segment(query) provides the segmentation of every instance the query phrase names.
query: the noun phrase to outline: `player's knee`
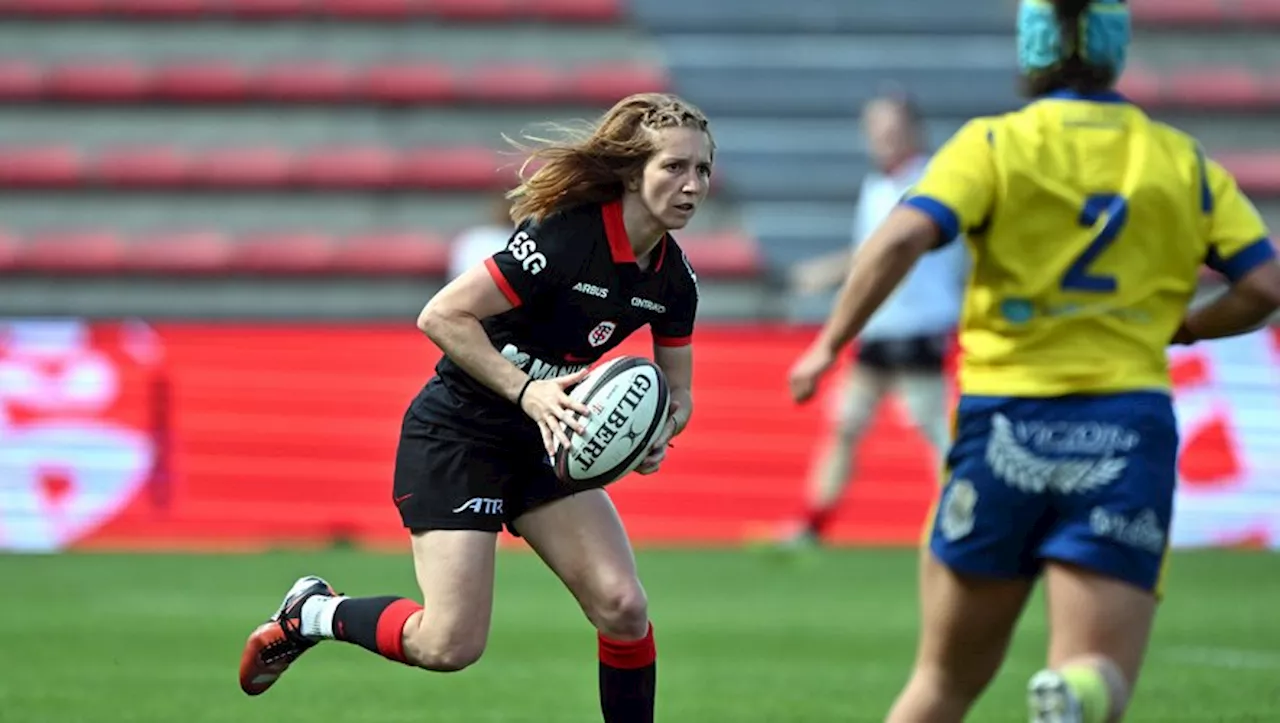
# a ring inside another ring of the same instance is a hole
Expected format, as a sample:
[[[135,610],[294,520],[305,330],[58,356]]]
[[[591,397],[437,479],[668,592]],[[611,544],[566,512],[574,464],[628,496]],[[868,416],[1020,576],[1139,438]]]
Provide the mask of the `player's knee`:
[[[610,636],[626,638],[637,638],[646,634],[648,627],[648,612],[647,597],[638,580],[632,578],[620,580],[604,585],[595,596],[588,608],[587,613],[592,622],[600,632]]]
[[[837,440],[847,445],[851,445],[859,441],[869,426],[871,419],[871,415],[863,410],[846,414],[841,417],[834,430]]]
[[[487,635],[483,632],[460,630],[441,631],[428,629],[424,626],[414,633],[406,637],[405,646],[406,654],[410,661],[419,667],[436,672],[456,672],[465,669],[478,661],[483,655],[487,641]]]

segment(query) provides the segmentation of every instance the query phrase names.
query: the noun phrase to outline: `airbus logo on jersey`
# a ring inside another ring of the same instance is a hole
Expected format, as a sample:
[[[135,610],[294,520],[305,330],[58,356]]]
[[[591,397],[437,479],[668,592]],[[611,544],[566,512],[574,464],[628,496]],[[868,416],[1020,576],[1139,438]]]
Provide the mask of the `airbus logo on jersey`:
[[[575,364],[561,365],[549,363],[543,360],[535,358],[526,352],[522,351],[513,344],[507,344],[501,351],[502,356],[518,368],[528,373],[530,377],[536,380],[548,379],[575,373],[587,367],[590,364]]]
[[[631,306],[661,314],[666,312],[666,306],[650,300],[637,297],[633,297],[631,300]]]
[[[608,297],[609,293],[609,289],[579,281],[573,288],[573,290],[582,293],[604,299]]]
[[[537,275],[547,264],[546,256],[537,250],[537,243],[523,230],[514,235],[508,244],[507,249],[517,261],[521,262],[523,269],[531,275]]]
[[[468,500],[458,507],[452,510],[453,514],[467,511],[478,514],[497,515],[503,514],[503,499],[499,498],[490,498],[476,497]]]

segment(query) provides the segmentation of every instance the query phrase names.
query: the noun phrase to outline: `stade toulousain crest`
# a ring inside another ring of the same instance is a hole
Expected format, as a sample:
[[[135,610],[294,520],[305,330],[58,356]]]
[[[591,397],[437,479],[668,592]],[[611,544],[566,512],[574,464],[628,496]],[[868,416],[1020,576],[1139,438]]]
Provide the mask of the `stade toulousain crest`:
[[[616,327],[616,323],[609,321],[605,321],[598,324],[588,335],[588,340],[592,347],[598,347],[606,343],[611,337]]]

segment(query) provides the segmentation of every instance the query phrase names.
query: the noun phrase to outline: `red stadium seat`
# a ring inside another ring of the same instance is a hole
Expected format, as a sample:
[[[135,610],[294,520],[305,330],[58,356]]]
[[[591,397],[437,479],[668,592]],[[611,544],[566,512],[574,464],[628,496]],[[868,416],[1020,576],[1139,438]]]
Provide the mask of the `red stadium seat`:
[[[643,92],[661,92],[670,86],[663,68],[634,64],[598,64],[578,69],[569,69],[564,76],[565,95],[575,101],[611,105],[627,95]]]
[[[397,151],[383,147],[356,146],[315,149],[304,153],[294,167],[293,178],[301,185],[322,188],[383,188],[395,185],[397,178]]]
[[[275,64],[263,69],[256,80],[256,95],[267,100],[311,103],[344,102],[353,96],[356,85],[355,76],[351,69],[339,64],[325,61],[289,61]]]
[[[1248,192],[1264,195],[1280,195],[1280,151],[1268,150],[1259,152],[1214,154],[1215,158],[1235,176],[1240,186]]]
[[[1243,20],[1250,23],[1265,23],[1269,25],[1280,23],[1280,3],[1276,0],[1236,0],[1236,14]]]
[[[1131,0],[1130,4],[1136,22],[1140,24],[1161,25],[1195,25],[1218,24],[1226,18],[1227,14],[1222,4],[1215,0]]]
[[[1161,77],[1140,68],[1130,66],[1122,75],[1118,84],[1118,90],[1131,100],[1142,106],[1158,106],[1163,97],[1164,87]]]
[[[696,271],[707,276],[724,277],[751,277],[759,274],[764,267],[762,256],[754,239],[738,231],[703,235],[676,235],[690,263]]]
[[[1,60],[0,65],[0,101],[8,102],[33,100],[41,96],[44,84],[43,73],[37,65],[23,60]]]
[[[160,187],[181,185],[189,178],[191,163],[189,156],[174,147],[149,147],[110,149],[100,152],[94,160],[92,175],[95,180],[104,185],[126,187]]]
[[[1185,26],[1189,27],[1274,25],[1280,21],[1280,2],[1270,0],[1130,0],[1135,18],[1140,25],[1153,26]]]
[[[252,273],[315,273],[328,269],[333,250],[333,239],[322,233],[307,231],[288,231],[250,234],[240,238],[234,245],[229,262],[230,270]]]
[[[294,160],[292,154],[279,148],[264,147],[212,149],[199,156],[192,164],[191,177],[193,182],[206,186],[238,188],[249,187],[266,188],[286,185],[290,181]]]
[[[106,11],[106,0],[10,0],[4,4],[6,11],[10,8],[22,15],[41,16],[56,18],[66,18],[89,17],[100,15]]]
[[[56,187],[73,187],[82,182],[84,174],[84,161],[79,151],[68,146],[0,147],[0,185],[13,188]]]
[[[361,101],[394,104],[435,104],[464,100],[493,103],[529,103],[570,102],[607,105],[632,92],[659,91],[668,87],[668,78],[660,68],[628,63],[559,68],[534,64],[494,63],[458,70],[443,62],[418,60],[384,61],[361,67],[323,60],[283,60],[257,69],[247,68],[229,59],[202,61],[178,61],[145,66],[125,61],[77,62],[49,68],[20,60],[0,61],[0,100],[32,100],[46,95],[59,100],[84,103],[101,103],[158,100],[180,103],[255,101],[322,104]]]
[[[431,62],[416,62],[394,63],[388,62],[367,67],[358,82],[358,94],[364,99],[375,102],[412,104],[441,102],[456,99],[458,91],[453,71],[447,65]]]
[[[12,271],[20,267],[20,249],[22,241],[18,235],[0,228],[0,270],[5,272]]]
[[[212,230],[191,230],[148,234],[132,240],[125,245],[123,267],[131,271],[162,273],[182,273],[217,272],[227,267],[232,255],[232,240],[224,233]]]
[[[367,274],[410,275],[442,275],[447,268],[450,250],[445,238],[432,233],[420,231],[389,231],[363,233],[350,236],[340,242],[330,260],[331,268],[336,272]]]
[[[1186,106],[1204,106],[1216,108],[1251,108],[1264,106],[1268,102],[1263,90],[1263,83],[1248,70],[1241,68],[1220,68],[1216,69],[1199,69],[1181,72],[1169,78],[1165,95],[1170,102]]]
[[[257,19],[272,18],[287,18],[307,15],[310,11],[313,4],[311,0],[218,0],[219,9],[234,16]]]
[[[502,21],[516,19],[519,15],[520,0],[422,0],[425,6],[431,14],[445,20],[460,21]]]
[[[85,274],[126,272],[160,274],[328,274],[441,276],[447,269],[450,253],[449,237],[431,230],[415,229],[357,232],[338,239],[326,232],[307,230],[252,232],[234,236],[215,229],[180,230],[124,235],[104,230],[68,230],[36,232],[25,237],[0,229],[0,270],[61,274]],[[703,277],[746,278],[759,274],[763,268],[758,248],[751,238],[735,230],[708,234],[680,234],[680,241],[693,266]]]
[[[146,95],[149,85],[149,75],[146,69],[127,61],[90,61],[74,62],[52,68],[47,75],[47,93],[53,98],[70,100],[125,101],[138,100]]]
[[[183,19],[198,18],[205,13],[207,5],[206,0],[116,0],[112,5],[111,10],[131,18],[144,19]]]
[[[489,190],[509,182],[513,176],[501,173],[501,166],[507,163],[516,164],[518,159],[505,160],[493,152],[482,148],[447,148],[443,149],[419,149],[406,151],[400,160],[399,184],[405,187],[422,189]]]
[[[622,0],[527,0],[528,13],[539,19],[560,22],[605,23],[619,22],[625,18],[625,10],[622,5]]]
[[[561,77],[554,69],[530,64],[494,64],[471,68],[463,74],[462,91],[469,99],[483,101],[528,102],[538,103],[560,98],[562,86]]]
[[[177,63],[158,68],[153,78],[153,94],[163,100],[178,101],[197,101],[222,102],[247,98],[251,87],[249,75],[243,67],[227,61]]]
[[[338,19],[367,21],[371,20],[388,21],[408,19],[419,14],[423,8],[421,0],[317,0],[317,12],[324,16]]]
[[[22,270],[32,272],[71,273],[98,273],[112,271],[120,268],[125,254],[121,239],[114,233],[107,231],[76,230],[38,233],[29,236],[19,249],[18,265]]]

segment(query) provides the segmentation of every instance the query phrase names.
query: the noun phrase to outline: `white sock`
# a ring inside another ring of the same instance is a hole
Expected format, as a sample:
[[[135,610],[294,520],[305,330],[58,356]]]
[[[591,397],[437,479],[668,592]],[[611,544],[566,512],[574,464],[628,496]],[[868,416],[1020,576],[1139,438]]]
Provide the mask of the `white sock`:
[[[317,639],[330,639],[334,638],[333,629],[333,620],[338,605],[347,598],[340,595],[335,597],[316,595],[307,599],[303,604],[301,612],[301,633],[308,638]]]

